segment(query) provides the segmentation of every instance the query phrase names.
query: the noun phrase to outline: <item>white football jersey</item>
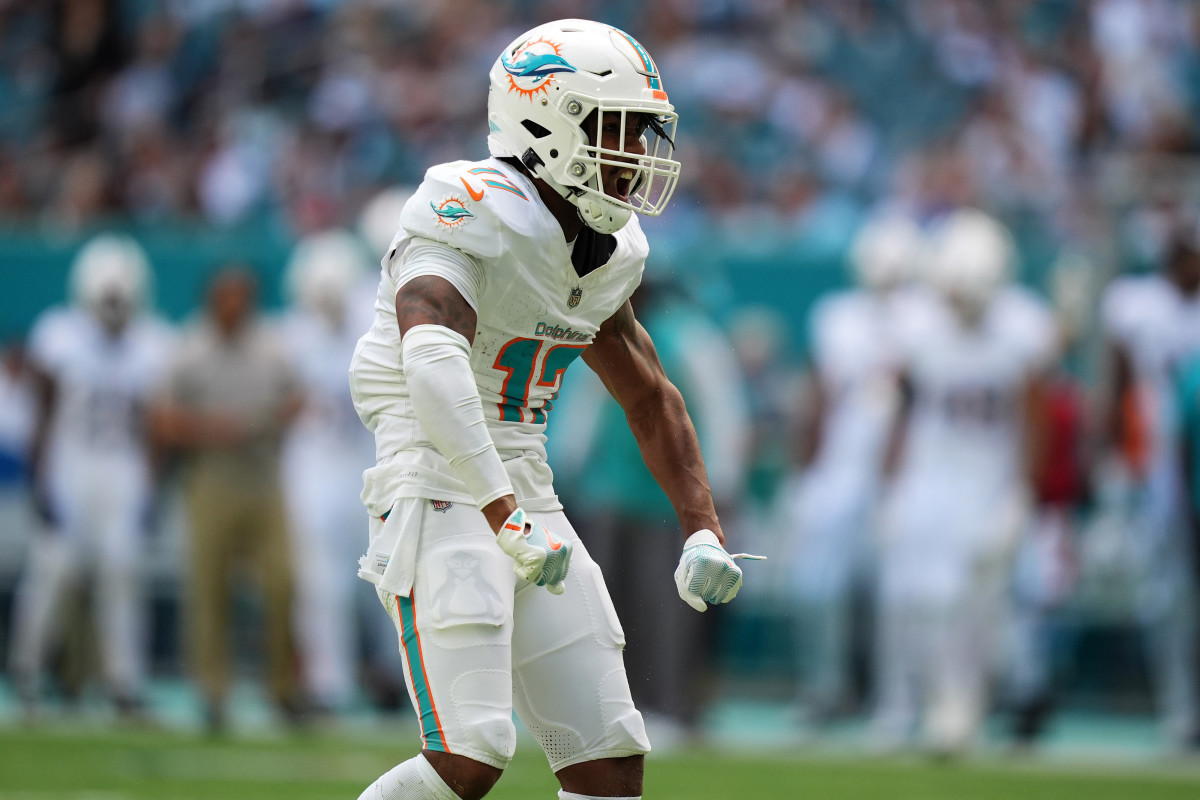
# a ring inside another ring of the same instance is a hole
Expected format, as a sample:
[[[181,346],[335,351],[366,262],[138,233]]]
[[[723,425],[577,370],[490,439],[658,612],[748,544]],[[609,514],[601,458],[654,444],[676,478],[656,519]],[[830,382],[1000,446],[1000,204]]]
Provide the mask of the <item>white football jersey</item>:
[[[30,357],[37,366],[55,380],[57,387],[56,410],[51,424],[51,454],[92,452],[97,454],[142,456],[145,447],[144,404],[164,373],[172,339],[166,325],[153,317],[143,316],[133,318],[119,336],[111,338],[91,314],[78,308],[54,308],[40,315],[30,335]]]
[[[436,274],[450,280],[476,310],[478,319],[470,360],[490,433],[510,476],[518,502],[529,511],[560,510],[546,458],[544,429],[565,370],[586,349],[601,325],[619,309],[640,282],[648,247],[636,216],[615,234],[616,249],[606,264],[581,277],[576,273],[560,224],[541,201],[532,182],[504,161],[490,159],[477,162],[459,161],[433,167],[401,213],[401,231],[385,256],[372,327],[359,341],[351,367],[351,383],[358,415],[375,435],[378,464],[364,474],[363,500],[374,515],[384,512],[397,497],[414,496],[471,503],[475,502],[443,456],[431,445],[412,409],[405,381],[394,301],[400,284],[420,274]],[[429,240],[449,246],[468,256],[475,269],[469,274],[442,271],[426,272],[420,259],[408,270],[408,256]]]
[[[897,318],[909,301],[910,290],[902,290],[884,295],[860,289],[827,295],[815,305],[810,315],[810,335],[813,361],[827,394],[827,416],[823,423],[821,446],[814,469],[849,469],[856,472],[873,471],[878,468],[897,396],[896,377],[898,351],[895,345]]]
[[[1200,296],[1188,297],[1182,295],[1176,286],[1161,274],[1118,278],[1108,287],[1102,299],[1101,314],[1106,334],[1127,351],[1141,400],[1140,408],[1149,426],[1152,459],[1174,460],[1174,450],[1171,443],[1175,426],[1174,397],[1171,371],[1181,358],[1200,351]]]
[[[356,329],[348,323],[339,330],[334,330],[315,313],[295,310],[284,317],[281,323],[281,338],[295,367],[304,397],[303,408],[289,431],[289,440],[318,452],[332,453],[371,453],[370,434],[364,428],[357,415],[346,378],[346,367],[350,363],[361,329]]]
[[[914,305],[898,339],[902,361],[914,395],[902,471],[937,483],[967,502],[998,498],[1019,478],[1022,394],[1030,376],[1050,365],[1058,349],[1057,326],[1047,305],[1031,293],[1018,287],[1008,287],[997,294],[977,328],[966,328],[945,302],[932,294],[921,306]]]

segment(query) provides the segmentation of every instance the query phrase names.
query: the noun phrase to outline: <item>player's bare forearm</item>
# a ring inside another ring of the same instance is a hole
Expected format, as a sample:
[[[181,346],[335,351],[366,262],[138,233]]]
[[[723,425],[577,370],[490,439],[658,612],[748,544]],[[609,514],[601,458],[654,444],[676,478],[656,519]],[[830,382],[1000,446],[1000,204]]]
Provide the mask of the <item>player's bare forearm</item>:
[[[627,411],[627,418],[647,467],[669,497],[686,536],[705,528],[712,530],[720,541],[724,543],[697,437],[682,397],[676,388],[668,381],[659,391],[656,400]]]
[[[1127,351],[1123,346],[1114,342],[1108,342],[1106,358],[1108,363],[1107,390],[1105,394],[1103,411],[1104,417],[1101,433],[1105,440],[1103,444],[1108,448],[1120,447],[1130,433],[1125,428],[1128,421],[1126,404],[1130,402],[1130,393],[1133,387],[1133,380],[1131,360]]]
[[[593,343],[583,354],[584,361],[596,372],[625,413],[646,465],[671,502],[686,536],[705,528],[712,530],[723,543],[724,539],[716,513],[697,437],[682,396],[664,372],[651,339],[634,317],[632,307],[627,303],[602,326]]]
[[[914,402],[914,391],[912,383],[907,375],[900,375],[897,382],[899,390],[899,404],[893,416],[885,445],[882,466],[882,473],[885,479],[890,480],[898,474],[900,466],[906,446],[907,432]]]
[[[827,388],[819,371],[815,366],[807,378],[811,389],[810,400],[801,423],[802,429],[798,457],[800,465],[806,468],[811,466],[821,451],[824,426],[828,411]]]
[[[28,457],[28,466],[31,480],[36,486],[41,479],[50,432],[58,394],[55,380],[39,368],[31,367],[32,382],[36,404],[36,413]]]
[[[487,504],[480,509],[493,532],[499,532],[500,528],[517,508],[515,496],[510,494],[499,498]]]
[[[1036,488],[1042,478],[1048,453],[1045,445],[1048,425],[1046,417],[1046,378],[1041,375],[1035,375],[1027,382],[1022,396],[1023,416],[1021,451],[1024,475],[1029,486]]]

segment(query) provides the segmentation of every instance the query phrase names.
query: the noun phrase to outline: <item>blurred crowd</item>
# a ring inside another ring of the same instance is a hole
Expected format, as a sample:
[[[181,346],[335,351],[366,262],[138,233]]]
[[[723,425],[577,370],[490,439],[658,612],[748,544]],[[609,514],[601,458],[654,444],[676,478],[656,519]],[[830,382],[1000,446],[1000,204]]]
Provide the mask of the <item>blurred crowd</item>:
[[[1200,7],[1180,0],[617,0],[389,0],[0,0],[0,226],[75,242],[67,304],[43,312],[0,370],[0,475],[25,475],[38,520],[7,631],[10,677],[34,714],[70,614],[68,585],[90,571],[103,682],[122,714],[144,711],[147,607],[140,586],[145,531],[161,528],[164,487],[181,489],[188,547],[175,568],[185,605],[183,653],[213,730],[224,728],[232,673],[229,632],[243,582],[257,593],[270,696],[285,719],[346,709],[365,685],[371,702],[389,707],[403,690],[391,627],[354,571],[365,531],[357,493],[374,451],[351,406],[344,372],[373,296],[373,266],[393,234],[404,193],[432,163],[485,156],[486,73],[499,50],[533,21],[572,16],[601,19],[633,32],[655,56],[680,116],[681,183],[668,213],[645,224],[655,253],[637,308],[695,416],[716,498],[737,549],[769,553],[770,563],[748,565],[744,597],[724,611],[720,634],[758,613],[779,620],[795,664],[797,724],[817,726],[865,710],[876,746],[969,750],[989,708],[1009,708],[1017,740],[1035,741],[1063,688],[1053,660],[1056,624],[1084,603],[1139,625],[1165,740],[1182,750],[1198,744],[1195,515],[1200,341],[1200,225],[1191,194],[1200,107]],[[674,553],[678,534],[603,389],[577,368],[551,420],[551,461],[578,528],[599,561],[641,531]],[[639,594],[652,581],[605,568],[627,630],[638,705],[687,731],[699,724],[718,641],[668,592]],[[184,226],[287,231],[286,309],[264,313],[253,264],[217,263],[194,317],[180,327],[153,314],[151,284],[172,281],[171,264],[150,262],[137,239]],[[804,303],[736,304],[746,281],[711,254],[742,250],[779,264],[769,291]],[[815,251],[832,253],[844,292],[806,296],[804,266]],[[869,679],[856,680],[865,641]]]
[[[833,209],[895,195],[922,214],[969,200],[1012,214],[1033,212],[1060,237],[1087,236],[1098,160],[1112,153],[1188,154],[1195,150],[1197,9],[1179,0],[771,0],[639,3],[584,0],[458,0],[449,4],[417,0],[204,0],[200,2],[129,0],[6,0],[0,9],[0,213],[7,222],[73,230],[114,215],[149,225],[178,218],[227,227],[262,217],[283,221],[297,235],[352,221],[357,208],[380,186],[418,181],[428,164],[485,154],[478,127],[486,93],[485,75],[496,53],[531,20],[575,16],[603,19],[638,34],[656,56],[681,116],[680,158],[691,163],[666,226],[718,223],[795,226]]]

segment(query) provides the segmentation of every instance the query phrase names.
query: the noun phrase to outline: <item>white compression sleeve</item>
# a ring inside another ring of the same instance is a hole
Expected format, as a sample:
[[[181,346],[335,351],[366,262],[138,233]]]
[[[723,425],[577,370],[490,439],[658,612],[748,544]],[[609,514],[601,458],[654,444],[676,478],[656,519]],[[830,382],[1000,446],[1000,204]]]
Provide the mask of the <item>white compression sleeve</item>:
[[[401,350],[406,381],[414,411],[426,435],[463,481],[480,508],[505,495],[513,493],[512,485],[488,431],[478,390],[469,362],[470,345],[463,336],[443,326],[424,324],[411,327],[402,337]]]
[[[359,800],[459,800],[458,796],[441,778],[423,756],[419,755],[400,764],[379,778],[360,795]]]

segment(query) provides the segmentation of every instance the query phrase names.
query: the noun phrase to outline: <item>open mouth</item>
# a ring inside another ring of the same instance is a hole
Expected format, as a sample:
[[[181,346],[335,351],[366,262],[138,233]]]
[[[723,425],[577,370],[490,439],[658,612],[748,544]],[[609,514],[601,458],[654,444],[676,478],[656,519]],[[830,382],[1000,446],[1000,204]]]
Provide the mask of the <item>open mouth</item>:
[[[635,170],[629,168],[625,168],[617,171],[614,182],[614,196],[621,201],[628,201],[636,174]]]

